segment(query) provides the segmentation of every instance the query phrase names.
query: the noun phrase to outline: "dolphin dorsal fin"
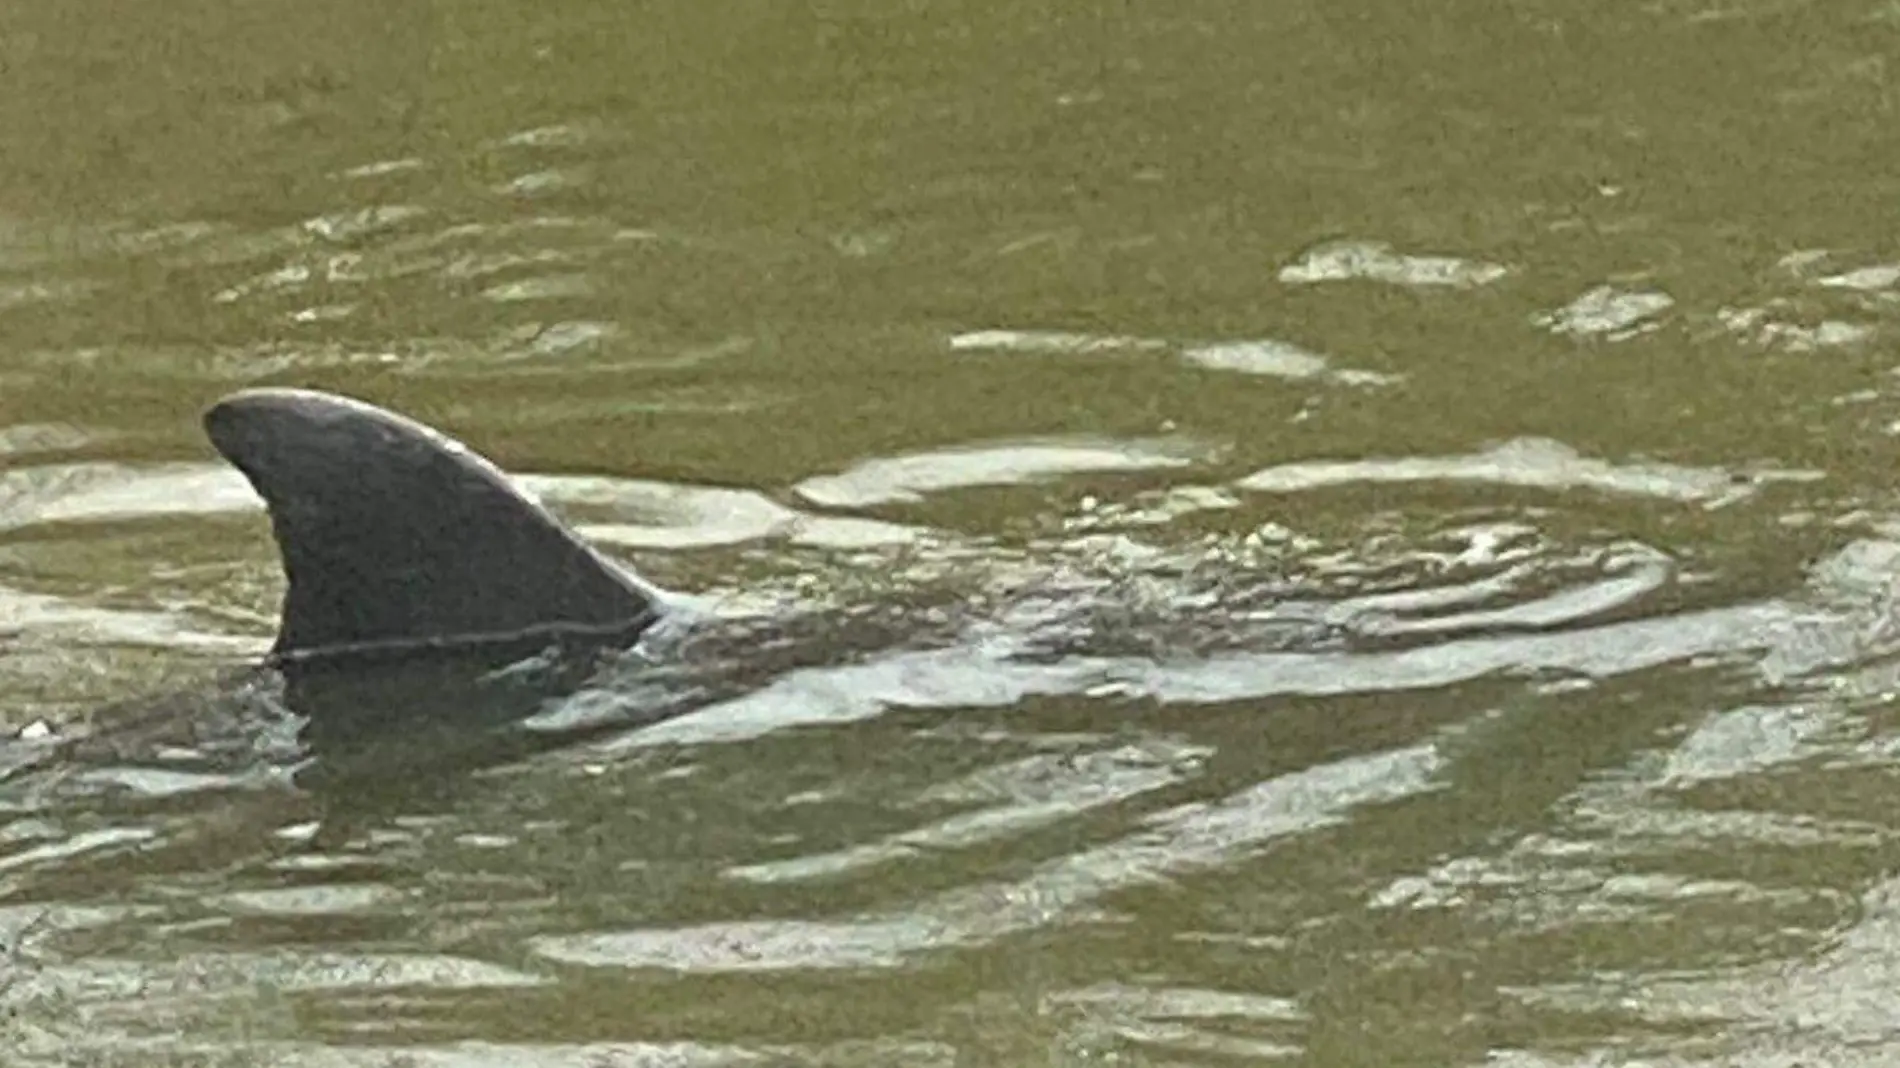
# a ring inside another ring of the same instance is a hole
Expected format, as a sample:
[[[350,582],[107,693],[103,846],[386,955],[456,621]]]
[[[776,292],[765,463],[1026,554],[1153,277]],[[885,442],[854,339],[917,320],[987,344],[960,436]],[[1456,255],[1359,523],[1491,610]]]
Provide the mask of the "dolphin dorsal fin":
[[[204,414],[204,430],[223,457],[242,472],[267,505],[287,584],[274,655],[294,656],[348,648],[443,644],[511,637],[542,630],[638,630],[657,618],[659,592],[595,551],[543,507],[517,490],[497,466],[437,429],[361,401],[324,392],[276,388],[243,390],[219,401]]]

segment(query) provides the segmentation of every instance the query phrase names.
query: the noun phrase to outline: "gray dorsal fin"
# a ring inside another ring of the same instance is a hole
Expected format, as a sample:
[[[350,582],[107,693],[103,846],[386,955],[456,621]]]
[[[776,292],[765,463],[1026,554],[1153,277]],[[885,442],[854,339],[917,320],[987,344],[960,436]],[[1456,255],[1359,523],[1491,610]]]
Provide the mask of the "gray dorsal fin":
[[[275,655],[298,655],[345,648],[441,644],[515,636],[544,629],[611,630],[640,628],[657,617],[659,593],[591,548],[540,505],[519,492],[495,465],[443,433],[403,416],[347,397],[296,389],[252,389],[226,396],[203,415],[206,433],[223,457],[242,472],[267,506],[287,582]]]

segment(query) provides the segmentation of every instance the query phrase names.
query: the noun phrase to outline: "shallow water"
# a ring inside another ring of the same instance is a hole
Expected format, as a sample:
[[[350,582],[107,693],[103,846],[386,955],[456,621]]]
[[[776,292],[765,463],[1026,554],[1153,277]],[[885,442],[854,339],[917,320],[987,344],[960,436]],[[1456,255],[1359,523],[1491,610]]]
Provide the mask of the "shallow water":
[[[904,3],[422,6],[89,0],[0,16],[0,707],[0,1040],[8,1063],[388,1065],[1875,1065],[1900,1056],[1895,580],[1900,568],[1897,232],[1900,15],[1873,0],[1472,5]],[[59,756],[58,744],[108,729],[99,709],[213,692],[269,641],[279,578],[258,503],[202,442],[196,415],[223,391],[258,382],[335,388],[412,412],[486,451],[618,557],[730,617],[821,612],[795,663],[754,671],[663,724],[622,728],[598,693],[545,711],[543,752],[441,777],[407,749],[346,800],[290,779],[296,723],[196,721],[102,761]]]

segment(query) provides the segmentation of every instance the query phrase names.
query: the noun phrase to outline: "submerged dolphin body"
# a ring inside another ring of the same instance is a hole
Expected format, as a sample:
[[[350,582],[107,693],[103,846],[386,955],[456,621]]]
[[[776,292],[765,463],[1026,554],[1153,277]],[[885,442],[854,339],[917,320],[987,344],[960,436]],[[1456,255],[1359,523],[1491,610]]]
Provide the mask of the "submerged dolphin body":
[[[287,584],[273,657],[280,660],[480,643],[550,634],[611,635],[632,640],[661,617],[664,594],[602,556],[541,506],[518,491],[499,468],[463,444],[417,421],[358,400],[311,390],[272,388],[240,391],[217,402],[204,415],[205,432],[223,457],[245,475],[268,509]]]

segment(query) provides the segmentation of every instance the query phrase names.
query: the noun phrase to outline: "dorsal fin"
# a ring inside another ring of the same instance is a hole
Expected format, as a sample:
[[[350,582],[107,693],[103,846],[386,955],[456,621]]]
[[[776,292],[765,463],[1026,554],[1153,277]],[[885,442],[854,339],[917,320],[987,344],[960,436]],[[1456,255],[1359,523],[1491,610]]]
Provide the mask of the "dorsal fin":
[[[287,583],[274,655],[290,656],[354,647],[433,645],[507,637],[540,630],[638,630],[657,617],[659,592],[603,557],[537,503],[518,491],[496,465],[431,427],[361,401],[316,391],[271,388],[240,391],[219,401],[204,414],[204,429],[220,454],[243,473],[267,505]]]

